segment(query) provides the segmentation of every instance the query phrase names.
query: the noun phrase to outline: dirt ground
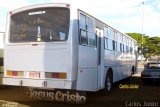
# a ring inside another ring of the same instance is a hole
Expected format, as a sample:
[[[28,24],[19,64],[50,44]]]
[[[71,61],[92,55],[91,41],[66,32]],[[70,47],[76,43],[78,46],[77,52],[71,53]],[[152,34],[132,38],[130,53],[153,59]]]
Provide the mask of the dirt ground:
[[[22,87],[12,87],[0,88],[0,105],[3,107],[58,107],[67,107],[74,106],[81,107],[79,106],[88,107],[116,107],[142,106],[145,104],[152,104],[156,105],[153,107],[157,107],[160,106],[160,84],[156,82],[157,83],[152,83],[145,85],[142,82],[140,78],[140,77],[135,76],[130,79],[125,80],[115,83],[114,85],[111,93],[107,95],[104,95],[100,92],[93,93],[89,92],[87,92],[87,101],[85,104],[81,105],[76,105],[63,103],[59,103],[47,101],[38,101],[28,98],[27,94],[28,90],[28,88]],[[136,85],[139,87],[137,88],[122,88],[123,85]],[[4,106],[8,104],[9,106]]]

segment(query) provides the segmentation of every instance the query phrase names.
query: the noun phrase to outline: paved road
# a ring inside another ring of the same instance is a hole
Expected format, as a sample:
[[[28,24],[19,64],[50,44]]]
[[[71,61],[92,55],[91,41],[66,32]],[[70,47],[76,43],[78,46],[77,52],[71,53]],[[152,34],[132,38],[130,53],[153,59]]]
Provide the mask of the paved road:
[[[141,81],[139,75],[135,75],[137,76],[134,76],[130,79],[118,82],[119,83],[114,84],[113,89],[111,93],[107,95],[103,95],[101,92],[91,93],[87,93],[87,103],[83,105],[72,105],[68,104],[51,102],[47,101],[38,101],[31,99],[28,98],[27,95],[28,88],[20,87],[13,87],[1,88],[0,91],[0,106],[2,106],[7,107],[6,104],[11,105],[9,106],[8,107],[58,107],[68,107],[73,106],[73,107],[77,106],[78,107],[82,106],[89,107],[120,107],[129,106],[127,107],[133,106],[137,107],[139,106],[143,107],[143,105],[154,105],[154,107],[156,107],[160,106],[160,87],[159,83],[156,83],[144,85]],[[131,88],[125,88],[128,86],[133,87]]]

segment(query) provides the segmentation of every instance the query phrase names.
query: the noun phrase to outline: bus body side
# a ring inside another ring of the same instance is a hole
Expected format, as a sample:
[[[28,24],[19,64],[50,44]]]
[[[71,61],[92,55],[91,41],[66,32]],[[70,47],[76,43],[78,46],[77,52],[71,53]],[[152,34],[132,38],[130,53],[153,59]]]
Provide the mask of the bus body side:
[[[123,79],[130,77],[134,73],[136,73],[136,66],[137,68],[136,59],[136,46],[135,48],[136,41],[130,37],[120,32],[108,25],[95,18],[84,12],[80,10],[79,11],[79,32],[80,40],[79,47],[78,72],[77,85],[79,89],[90,91],[96,91],[101,89],[106,88],[106,84],[107,74],[110,73],[112,77],[111,78],[112,83],[116,82]],[[90,30],[91,28],[89,24],[88,26],[88,21],[92,25],[90,20],[91,18],[94,22],[94,29],[95,31]],[[96,34],[95,44],[92,44],[94,36],[90,37],[91,34],[88,33],[92,33]],[[85,37],[86,33],[89,34]]]

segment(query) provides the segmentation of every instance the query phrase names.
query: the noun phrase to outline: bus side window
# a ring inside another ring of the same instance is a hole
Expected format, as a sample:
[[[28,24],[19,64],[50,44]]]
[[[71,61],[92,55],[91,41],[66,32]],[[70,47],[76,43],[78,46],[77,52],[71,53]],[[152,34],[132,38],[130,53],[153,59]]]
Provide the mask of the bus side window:
[[[87,46],[88,42],[88,39],[86,29],[87,25],[86,27],[86,16],[82,14],[80,14],[79,27],[80,25],[80,43],[82,44],[86,44]]]
[[[80,14],[80,24],[79,22],[80,29],[86,30],[86,16],[82,14]]]
[[[113,40],[113,50],[117,50],[117,42]]]
[[[126,52],[126,49],[124,43],[123,46],[123,52]]]
[[[97,43],[95,30],[94,20],[92,18],[88,17],[87,17],[87,29],[88,41],[89,39],[88,44],[90,46],[96,46],[96,41]]]
[[[87,36],[86,31],[81,29],[80,32],[80,36],[81,34],[80,38],[81,42],[80,40],[81,44],[86,44],[87,45],[88,44],[88,40]]]
[[[117,51],[120,52],[121,51],[121,47],[119,42],[117,42]]]
[[[89,41],[88,41],[90,46],[96,46],[96,34],[91,32],[87,32]]]
[[[97,37],[95,32],[95,28],[94,21],[93,19],[82,14],[80,14],[80,18],[79,22],[80,20],[79,24],[80,28],[79,26],[80,30],[80,43],[84,45],[95,46],[97,45]]]
[[[113,40],[109,39],[108,40],[108,48],[109,50],[113,50]]]
[[[105,37],[104,41],[105,40],[104,44],[104,48],[107,49],[108,49],[108,38]]]

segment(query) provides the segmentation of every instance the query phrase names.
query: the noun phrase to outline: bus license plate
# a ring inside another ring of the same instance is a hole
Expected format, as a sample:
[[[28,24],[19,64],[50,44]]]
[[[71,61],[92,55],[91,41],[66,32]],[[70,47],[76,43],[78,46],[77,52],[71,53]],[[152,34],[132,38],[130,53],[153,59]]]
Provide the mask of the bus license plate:
[[[32,78],[39,78],[40,77],[40,73],[38,72],[29,72],[29,77]]]

